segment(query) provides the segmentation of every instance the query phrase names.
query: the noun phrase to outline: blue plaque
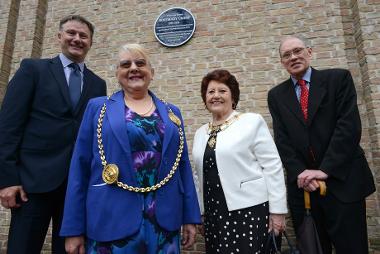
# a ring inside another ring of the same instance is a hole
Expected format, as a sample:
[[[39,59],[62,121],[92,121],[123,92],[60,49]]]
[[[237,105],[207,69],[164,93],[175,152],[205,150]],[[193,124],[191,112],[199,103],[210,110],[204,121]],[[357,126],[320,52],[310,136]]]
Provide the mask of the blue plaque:
[[[195,30],[195,21],[194,17],[191,12],[186,9],[178,7],[174,7],[166,10],[159,15],[155,22],[154,29],[155,36],[158,41],[165,46],[170,47],[175,47],[180,46],[184,44],[189,41],[193,34]]]

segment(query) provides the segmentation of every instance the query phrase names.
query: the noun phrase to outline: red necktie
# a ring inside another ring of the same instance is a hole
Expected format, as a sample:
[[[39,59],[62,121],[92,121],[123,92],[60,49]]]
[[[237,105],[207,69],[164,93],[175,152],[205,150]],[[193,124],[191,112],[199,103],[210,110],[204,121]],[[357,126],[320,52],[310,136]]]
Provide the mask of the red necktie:
[[[298,83],[301,89],[300,102],[301,108],[305,121],[307,121],[308,115],[308,97],[309,93],[308,89],[306,85],[306,81],[304,80],[298,80]]]

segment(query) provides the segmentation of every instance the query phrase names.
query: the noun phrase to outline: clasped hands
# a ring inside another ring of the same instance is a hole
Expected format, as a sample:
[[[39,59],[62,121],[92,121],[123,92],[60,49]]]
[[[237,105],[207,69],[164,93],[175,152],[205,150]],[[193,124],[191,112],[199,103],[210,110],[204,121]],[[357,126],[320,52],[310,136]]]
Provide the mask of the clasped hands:
[[[321,170],[309,169],[305,169],[303,172],[298,175],[297,180],[297,184],[299,188],[303,188],[304,190],[308,192],[312,192],[318,189],[319,185],[318,180],[324,180],[328,178],[327,174]]]

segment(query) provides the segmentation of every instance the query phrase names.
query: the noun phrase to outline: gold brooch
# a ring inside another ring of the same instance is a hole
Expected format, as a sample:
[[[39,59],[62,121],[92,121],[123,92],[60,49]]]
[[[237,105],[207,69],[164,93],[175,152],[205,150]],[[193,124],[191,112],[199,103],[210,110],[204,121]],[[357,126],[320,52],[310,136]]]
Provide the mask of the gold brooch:
[[[169,117],[172,122],[174,122],[177,126],[181,126],[181,122],[179,118],[171,111],[169,113]]]

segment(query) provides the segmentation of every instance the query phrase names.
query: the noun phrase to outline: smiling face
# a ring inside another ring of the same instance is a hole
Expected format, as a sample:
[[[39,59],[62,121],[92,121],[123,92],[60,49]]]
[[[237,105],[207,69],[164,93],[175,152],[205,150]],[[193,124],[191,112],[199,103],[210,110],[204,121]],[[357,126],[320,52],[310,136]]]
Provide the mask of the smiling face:
[[[206,108],[212,113],[214,118],[221,119],[226,119],[233,111],[232,107],[233,103],[231,90],[228,86],[223,83],[213,80],[211,80],[208,85],[206,93]]]
[[[124,91],[130,94],[137,92],[147,92],[149,84],[153,77],[154,71],[149,62],[145,59],[143,55],[137,52],[133,53],[127,50],[128,51],[122,51],[119,55],[119,62],[116,74],[119,83],[122,87]]]
[[[73,61],[78,63],[83,62],[87,54],[91,47],[92,41],[91,37],[91,33],[87,25],[78,21],[72,20],[63,24],[58,34],[58,40],[61,47],[62,53],[68,58]]]
[[[280,48],[281,62],[284,67],[291,75],[297,79],[301,79],[309,67],[310,65],[312,50],[311,48],[307,48],[301,40],[297,38],[291,37],[282,42],[282,44]]]

